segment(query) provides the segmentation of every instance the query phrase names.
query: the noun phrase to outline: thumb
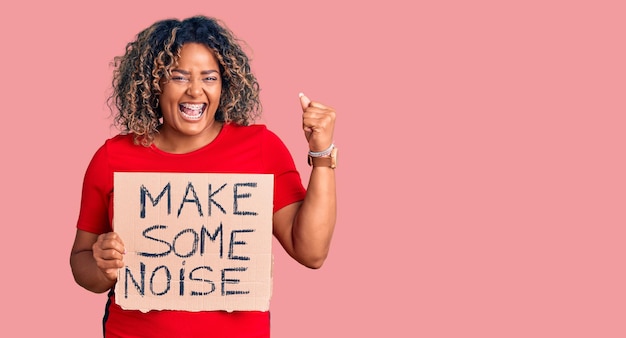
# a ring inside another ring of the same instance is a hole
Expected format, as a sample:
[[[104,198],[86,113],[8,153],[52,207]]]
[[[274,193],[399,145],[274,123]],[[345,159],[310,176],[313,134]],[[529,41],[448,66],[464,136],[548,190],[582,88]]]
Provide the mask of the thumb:
[[[311,102],[311,100],[301,92],[300,91],[299,96],[301,105],[303,110],[304,110],[308,107]]]

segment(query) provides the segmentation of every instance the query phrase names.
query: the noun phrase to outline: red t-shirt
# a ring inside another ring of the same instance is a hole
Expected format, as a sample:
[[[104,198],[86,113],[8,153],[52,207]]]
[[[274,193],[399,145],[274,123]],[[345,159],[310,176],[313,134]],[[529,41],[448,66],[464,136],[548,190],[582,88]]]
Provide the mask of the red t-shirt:
[[[98,234],[112,231],[113,172],[179,172],[274,174],[274,195],[273,208],[274,212],[285,206],[304,199],[305,191],[291,155],[281,140],[263,125],[241,126],[226,123],[217,138],[207,146],[187,154],[173,154],[164,152],[153,146],[147,147],[133,144],[132,135],[118,135],[108,140],[96,152],[87,169],[84,180],[80,212],[77,224],[78,229]],[[247,311],[226,312],[218,311],[193,312],[181,311],[150,311],[146,313],[122,309],[117,305],[111,291],[104,318],[104,330],[107,337],[269,337],[269,312]]]

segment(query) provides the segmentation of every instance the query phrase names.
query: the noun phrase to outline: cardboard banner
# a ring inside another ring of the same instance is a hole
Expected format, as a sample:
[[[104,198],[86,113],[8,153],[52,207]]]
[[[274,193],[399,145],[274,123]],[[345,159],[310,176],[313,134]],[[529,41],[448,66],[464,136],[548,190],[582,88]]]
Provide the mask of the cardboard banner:
[[[125,173],[115,172],[114,177],[114,210],[113,227],[123,240],[126,250],[124,258],[125,267],[119,270],[115,289],[116,301],[122,308],[145,311],[166,309],[193,311],[224,310],[228,311],[247,310],[268,311],[272,285],[272,248],[273,175],[259,174],[142,173]]]

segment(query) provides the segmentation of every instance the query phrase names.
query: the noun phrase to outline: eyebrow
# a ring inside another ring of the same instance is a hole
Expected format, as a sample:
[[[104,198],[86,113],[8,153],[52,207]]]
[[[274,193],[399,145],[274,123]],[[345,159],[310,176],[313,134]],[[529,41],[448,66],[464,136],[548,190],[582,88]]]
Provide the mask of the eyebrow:
[[[177,69],[173,69],[172,72],[176,72],[180,73],[184,75],[190,75],[190,72],[185,70]],[[203,70],[205,71],[201,71],[202,76],[203,75],[206,75],[214,73],[220,73],[216,70]]]

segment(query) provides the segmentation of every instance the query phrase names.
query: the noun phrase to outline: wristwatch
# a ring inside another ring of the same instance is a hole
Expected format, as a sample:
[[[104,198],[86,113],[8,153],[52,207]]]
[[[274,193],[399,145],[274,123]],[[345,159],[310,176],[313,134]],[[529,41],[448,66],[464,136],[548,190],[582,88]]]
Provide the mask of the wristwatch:
[[[318,157],[314,157],[310,155],[308,155],[308,161],[309,166],[318,167],[329,167],[333,169],[335,169],[337,165],[337,147],[333,147],[333,149],[332,150],[328,156]]]

